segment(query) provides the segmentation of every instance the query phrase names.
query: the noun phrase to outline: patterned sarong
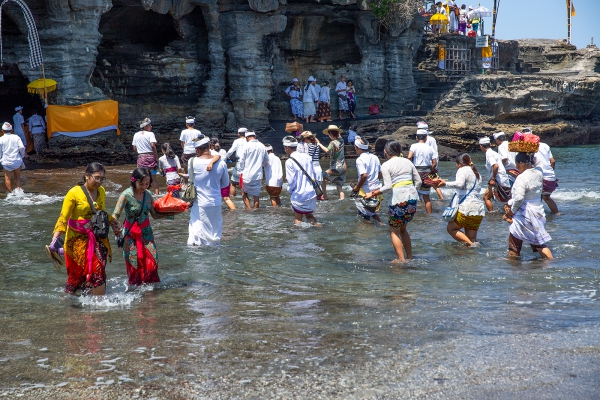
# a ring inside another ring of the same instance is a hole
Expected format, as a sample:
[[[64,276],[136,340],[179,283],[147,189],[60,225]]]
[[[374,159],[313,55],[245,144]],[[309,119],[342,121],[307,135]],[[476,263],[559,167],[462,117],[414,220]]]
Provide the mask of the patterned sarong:
[[[140,154],[138,155],[137,164],[138,168],[147,168],[152,171],[157,169],[157,163],[154,154],[150,154],[146,153],[148,154]]]

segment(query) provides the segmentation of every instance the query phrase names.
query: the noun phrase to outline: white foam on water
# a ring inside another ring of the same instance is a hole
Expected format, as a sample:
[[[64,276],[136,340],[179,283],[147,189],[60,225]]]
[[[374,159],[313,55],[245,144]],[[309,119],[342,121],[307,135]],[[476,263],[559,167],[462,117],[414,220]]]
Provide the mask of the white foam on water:
[[[595,191],[589,190],[563,190],[559,189],[552,193],[552,197],[554,200],[569,201],[574,201],[583,199],[590,200],[596,200],[600,199],[600,193]]]
[[[0,204],[5,205],[23,205],[25,206],[50,204],[60,202],[63,200],[63,196],[49,196],[42,194],[37,194],[27,193],[19,194],[9,193],[5,200],[0,200]]]
[[[153,286],[146,285],[140,287],[133,291],[128,292],[110,293],[103,296],[99,296],[89,295],[77,297],[76,299],[82,306],[97,309],[109,309],[127,307],[131,305],[135,302],[140,301],[145,293],[153,290]]]

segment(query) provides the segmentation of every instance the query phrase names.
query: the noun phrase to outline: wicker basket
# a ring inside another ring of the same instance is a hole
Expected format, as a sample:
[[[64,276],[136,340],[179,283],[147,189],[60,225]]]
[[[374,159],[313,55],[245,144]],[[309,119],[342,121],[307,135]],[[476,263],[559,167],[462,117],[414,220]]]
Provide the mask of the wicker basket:
[[[292,122],[294,123],[286,123],[285,131],[289,133],[303,132],[303,125],[297,122]]]
[[[511,152],[515,152],[534,153],[538,151],[539,149],[539,143],[520,141],[512,141],[514,142],[509,142],[508,146],[508,150]]]

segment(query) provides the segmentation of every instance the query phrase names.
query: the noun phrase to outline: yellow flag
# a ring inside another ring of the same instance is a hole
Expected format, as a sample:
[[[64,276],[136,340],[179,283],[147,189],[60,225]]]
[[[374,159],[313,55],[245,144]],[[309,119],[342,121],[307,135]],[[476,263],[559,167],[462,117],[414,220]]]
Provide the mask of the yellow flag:
[[[574,16],[572,17],[576,16],[576,11],[574,6],[572,3],[571,7],[572,6],[571,12],[571,16]]]

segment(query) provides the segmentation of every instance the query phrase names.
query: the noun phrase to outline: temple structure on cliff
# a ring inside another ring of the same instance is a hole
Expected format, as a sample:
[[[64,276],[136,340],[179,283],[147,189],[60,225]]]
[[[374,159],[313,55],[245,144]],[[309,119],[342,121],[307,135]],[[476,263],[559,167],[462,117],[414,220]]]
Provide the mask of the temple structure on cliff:
[[[492,75],[481,75],[481,52],[475,48],[475,39],[456,35],[433,35],[424,33],[425,19],[417,14],[403,25],[387,30],[382,28],[365,0],[25,0],[34,14],[44,55],[47,76],[58,81],[58,90],[49,95],[52,104],[78,104],[108,98],[119,101],[120,123],[125,136],[135,131],[135,122],[143,116],[150,116],[162,132],[177,132],[185,115],[196,115],[206,133],[225,136],[239,125],[250,126],[257,130],[269,130],[269,121],[289,119],[289,103],[283,92],[295,76],[302,82],[312,75],[335,85],[342,73],[353,80],[358,95],[357,115],[366,115],[371,104],[378,104],[386,116],[429,116],[434,122],[443,115],[447,122],[435,128],[450,135],[463,131],[449,125],[471,127],[465,116],[481,123],[520,123],[526,120],[551,124],[557,121],[579,121],[586,125],[600,117],[600,52],[595,48],[578,50],[565,42],[541,40],[499,41],[498,72]],[[25,24],[17,6],[9,3],[3,9],[2,32],[4,63],[0,69],[4,79],[0,84],[0,117],[9,118],[15,105],[41,107],[40,99],[26,93],[27,82],[40,78],[40,71],[30,69]],[[458,46],[469,52],[469,69],[460,76],[450,76],[437,67],[439,45]]]

